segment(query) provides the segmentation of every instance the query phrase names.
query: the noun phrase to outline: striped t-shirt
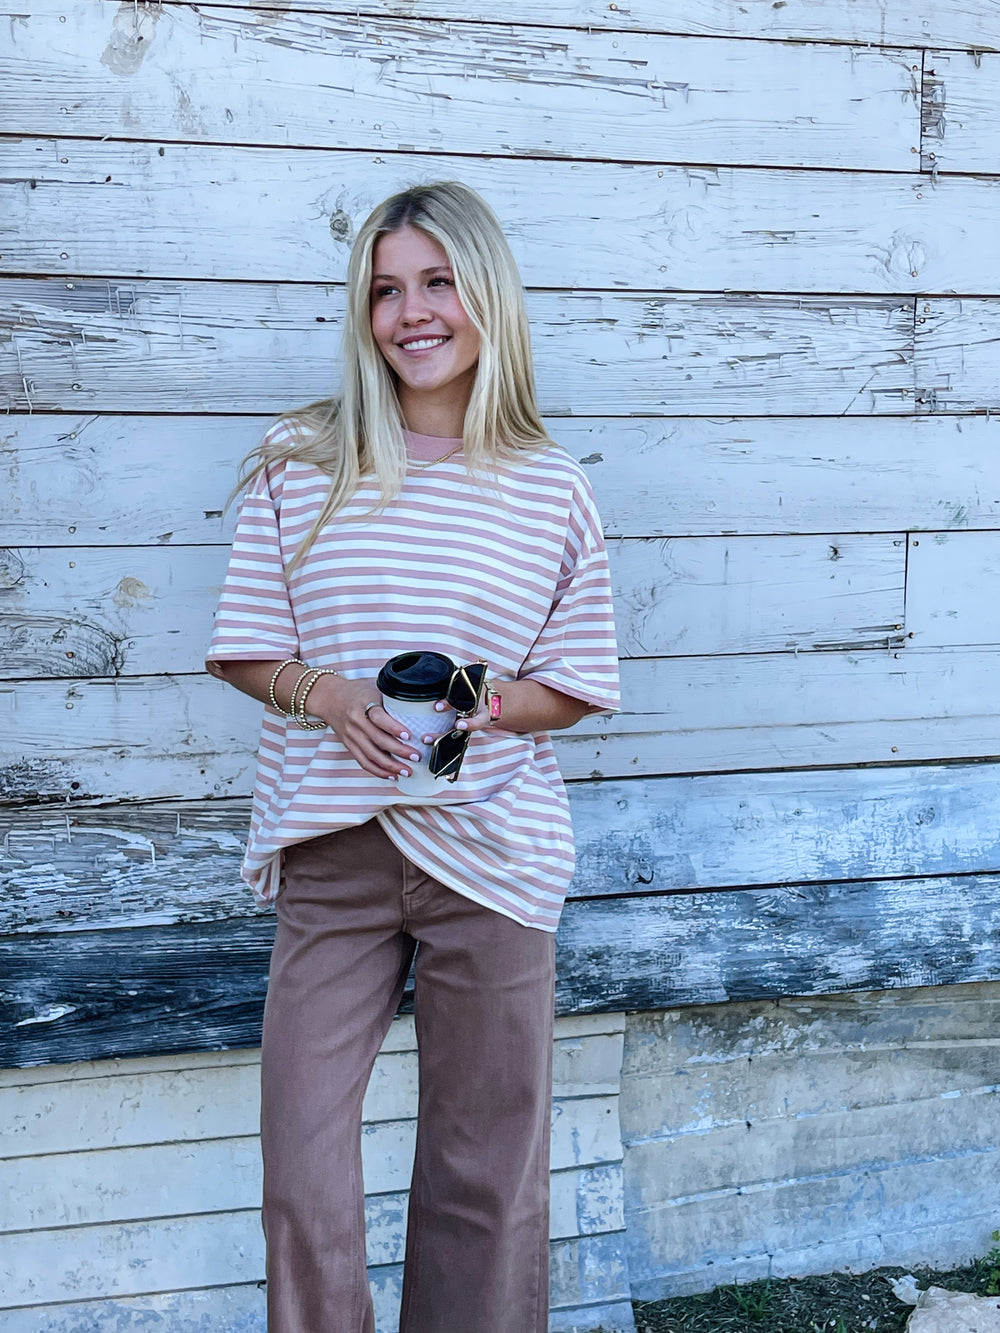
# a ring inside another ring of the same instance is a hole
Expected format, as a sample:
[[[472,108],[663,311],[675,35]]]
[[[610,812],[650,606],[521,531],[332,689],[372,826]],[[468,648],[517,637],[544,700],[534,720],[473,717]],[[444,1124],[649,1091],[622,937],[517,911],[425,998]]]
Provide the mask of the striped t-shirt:
[[[323,531],[290,577],[284,572],[326,499],[329,479],[313,465],[291,461],[268,465],[243,498],[208,657],[215,660],[278,660],[293,656],[352,678],[373,679],[387,659],[404,651],[433,650],[463,664],[483,657],[496,679],[531,678],[604,711],[618,708],[618,674],[608,566],[599,517],[583,470],[562,448],[551,445],[500,466],[497,479],[472,477],[460,453],[427,467],[411,463],[402,492],[380,511],[377,481],[368,478]],[[554,932],[575,864],[568,802],[549,735],[506,732],[500,724],[472,734],[458,780],[431,796],[405,796],[391,783],[364,772],[331,730],[304,730],[267,706],[263,718],[250,833],[242,874],[260,902],[271,901],[279,892],[282,849],[292,844],[376,817],[399,850],[442,884],[527,926]],[[461,442],[407,435],[409,455],[437,458]],[[292,427],[284,420],[269,432],[274,443],[289,438]]]

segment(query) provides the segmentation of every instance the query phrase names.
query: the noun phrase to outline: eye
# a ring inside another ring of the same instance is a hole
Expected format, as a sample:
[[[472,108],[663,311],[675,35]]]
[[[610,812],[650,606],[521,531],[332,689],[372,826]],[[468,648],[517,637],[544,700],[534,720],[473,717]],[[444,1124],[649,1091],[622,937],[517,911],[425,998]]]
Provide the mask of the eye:
[[[431,279],[429,285],[432,286],[439,284],[445,286],[454,286],[454,282],[453,279],[442,275],[438,275]]]
[[[373,292],[374,299],[378,299],[391,294],[398,290],[394,286],[387,284],[379,284],[374,287]]]

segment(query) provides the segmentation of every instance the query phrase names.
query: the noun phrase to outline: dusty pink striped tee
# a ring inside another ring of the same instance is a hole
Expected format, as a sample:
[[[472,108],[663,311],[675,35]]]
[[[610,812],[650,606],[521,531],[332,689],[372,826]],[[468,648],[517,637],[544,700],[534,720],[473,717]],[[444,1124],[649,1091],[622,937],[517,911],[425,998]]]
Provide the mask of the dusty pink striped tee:
[[[325,499],[329,481],[314,466],[294,461],[268,466],[243,499],[208,656],[212,659],[277,660],[294,655],[352,678],[374,678],[386,659],[404,650],[431,649],[462,663],[485,657],[494,677],[534,679],[604,711],[618,708],[618,671],[607,560],[598,514],[583,470],[561,447],[552,446],[500,467],[499,485],[471,477],[460,454],[427,468],[411,467],[401,494],[381,512],[370,512],[380,496],[375,482],[366,481],[320,536],[290,579],[283,573]],[[366,774],[331,731],[306,731],[265,707],[251,825],[243,873],[259,901],[271,901],[279,890],[282,849],[292,844],[375,817],[398,848],[424,870],[458,892],[529,927],[555,931],[573,869],[573,838],[566,795],[549,736],[494,730],[473,733],[459,779],[439,795],[406,797],[390,783]],[[459,442],[408,435],[410,457],[438,457]],[[289,436],[289,423],[280,421],[269,434],[274,441]]]

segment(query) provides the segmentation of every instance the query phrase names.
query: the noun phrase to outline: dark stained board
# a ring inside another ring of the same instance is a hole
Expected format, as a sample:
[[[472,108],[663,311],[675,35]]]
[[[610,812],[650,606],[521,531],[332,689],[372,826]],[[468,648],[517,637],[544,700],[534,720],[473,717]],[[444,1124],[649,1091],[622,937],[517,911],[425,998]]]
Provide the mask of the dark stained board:
[[[687,894],[575,900],[567,905],[558,940],[557,1013],[564,1014],[672,1007],[682,1005],[1000,979],[1000,874],[931,879],[874,881]],[[257,1045],[274,920],[243,920],[0,939],[0,1065],[18,1066],[122,1056]]]

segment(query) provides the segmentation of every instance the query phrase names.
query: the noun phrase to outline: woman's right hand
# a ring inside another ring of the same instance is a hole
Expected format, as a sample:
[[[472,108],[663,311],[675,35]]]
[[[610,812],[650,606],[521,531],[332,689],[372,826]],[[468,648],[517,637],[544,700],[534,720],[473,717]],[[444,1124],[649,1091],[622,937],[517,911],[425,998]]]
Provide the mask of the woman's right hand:
[[[359,765],[371,775],[393,781],[400,776],[408,776],[421,755],[410,747],[411,739],[405,728],[384,710],[375,681],[347,679],[341,676],[320,676],[309,691],[307,713],[326,722]]]

